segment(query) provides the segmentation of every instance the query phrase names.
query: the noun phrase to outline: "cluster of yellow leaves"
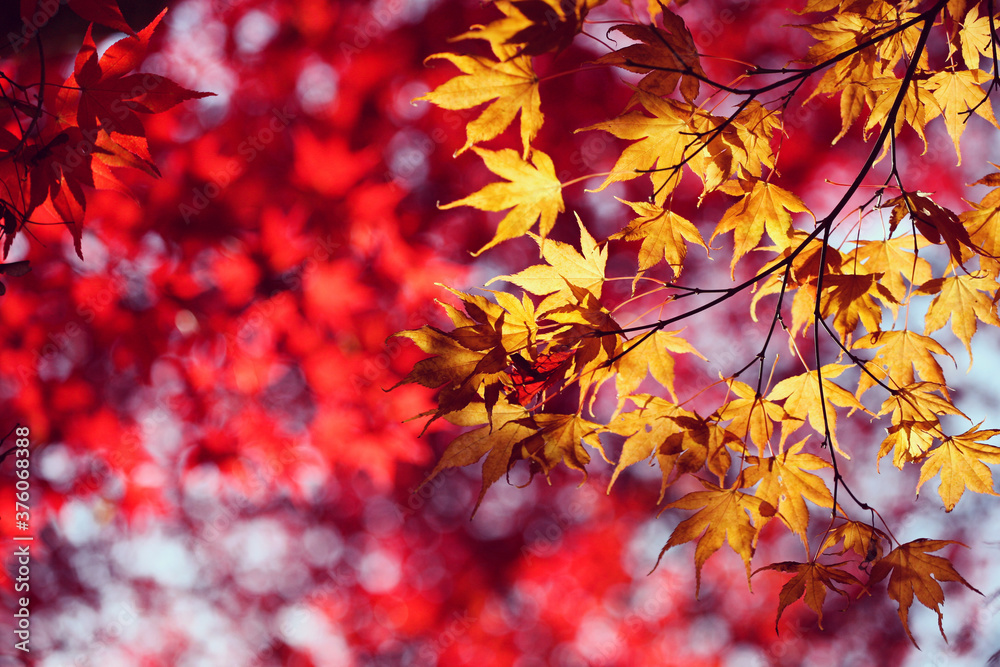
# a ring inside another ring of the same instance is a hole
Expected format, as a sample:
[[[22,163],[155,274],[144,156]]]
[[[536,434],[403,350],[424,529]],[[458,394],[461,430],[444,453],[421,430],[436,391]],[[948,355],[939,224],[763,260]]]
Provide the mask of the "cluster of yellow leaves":
[[[539,244],[540,263],[497,279],[508,286],[484,296],[451,291],[461,305],[442,304],[454,328],[448,332],[431,326],[401,333],[429,354],[402,382],[439,389],[437,409],[424,415],[468,429],[453,440],[430,475],[483,460],[483,484],[476,508],[489,487],[521,460],[546,477],[559,463],[585,474],[592,448],[608,462],[607,443],[622,443],[609,488],[631,466],[644,461],[661,469],[661,502],[673,491],[700,484],[662,509],[695,511],[676,526],[663,551],[694,541],[697,582],[708,558],[727,543],[744,561],[749,585],[752,559],[763,526],[775,520],[803,543],[806,562],[783,561],[758,568],[792,575],[779,594],[778,620],[787,606],[800,598],[821,618],[827,590],[849,599],[848,586],[862,594],[884,578],[909,636],[908,613],[914,598],[940,615],[941,580],[968,584],[943,557],[928,555],[952,543],[922,539],[902,544],[870,523],[853,520],[843,505],[846,483],[836,464],[851,458],[837,437],[838,408],[884,418],[888,425],[876,459],[891,455],[894,466],[920,465],[918,489],[937,476],[944,509],[951,512],[966,490],[997,496],[988,464],[1000,463],[1000,448],[988,443],[1000,431],[973,426],[959,436],[947,433],[942,416],[966,417],[954,404],[939,360],[953,356],[933,335],[947,325],[969,353],[980,322],[1000,327],[1000,170],[973,184],[995,188],[959,214],[906,184],[897,167],[896,137],[910,129],[924,140],[926,124],[940,117],[960,156],[960,140],[974,115],[999,129],[988,98],[995,84],[991,19],[965,0],[890,3],[883,0],[810,0],[802,13],[820,18],[797,26],[816,41],[795,67],[750,71],[739,85],[714,82],[683,18],[663,2],[621,3],[632,18],[598,33],[623,39],[588,66],[616,68],[632,77],[630,101],[619,115],[574,131],[602,131],[627,142],[595,193],[626,180],[649,179],[648,201],[624,201],[634,215],[604,242],[597,242],[577,215],[580,249],[548,237],[566,207],[554,160],[535,145],[543,122],[544,81],[535,74],[535,58],[564,49],[587,27],[587,16],[606,2],[595,0],[501,0],[492,4],[502,16],[455,38],[488,41],[492,57],[441,53],[460,72],[421,98],[447,110],[482,109],[467,125],[465,143],[500,180],[445,206],[506,213],[485,250],[527,234]],[[813,82],[806,98],[839,96],[841,125],[835,144],[863,120],[857,139],[872,143],[870,158],[833,212],[817,218],[799,195],[781,186],[776,146],[789,133],[782,116],[805,81]],[[673,323],[751,289],[750,317],[765,299],[774,306],[770,332],[780,325],[801,368],[764,385],[764,362],[772,336],[742,370],[709,385],[726,390],[724,399],[691,404],[707,387],[676,394],[677,365],[704,358]],[[665,270],[675,280],[689,262],[688,245],[709,248],[732,231],[731,278],[740,263],[757,256],[753,277],[729,289],[704,290],[723,296],[652,323],[622,326],[604,294],[610,242],[638,244],[634,298],[659,295],[666,306],[702,291],[657,280],[649,293],[635,295],[640,279]],[[707,243],[700,226],[675,210],[688,171],[702,183],[696,204],[725,203]],[[863,183],[878,186],[878,194],[857,209],[866,233],[838,246],[830,240],[840,212]],[[617,407],[605,424],[593,420],[593,405],[603,387],[613,388]],[[840,350],[837,359],[809,358],[807,337],[830,337]],[[521,151],[483,147],[514,126],[518,115]],[[875,183],[868,170],[891,151],[894,180]],[[928,37],[937,30],[949,46],[942,65],[927,56]],[[928,303],[922,331],[913,330],[907,316],[915,298]],[[829,517],[816,549],[810,503]],[[736,378],[755,363],[760,370],[756,387]],[[839,544],[854,560],[821,562]],[[717,115],[719,92],[733,99],[729,115]],[[785,77],[753,87],[758,73]],[[882,404],[861,401],[877,387]],[[867,585],[855,574],[870,569]]]

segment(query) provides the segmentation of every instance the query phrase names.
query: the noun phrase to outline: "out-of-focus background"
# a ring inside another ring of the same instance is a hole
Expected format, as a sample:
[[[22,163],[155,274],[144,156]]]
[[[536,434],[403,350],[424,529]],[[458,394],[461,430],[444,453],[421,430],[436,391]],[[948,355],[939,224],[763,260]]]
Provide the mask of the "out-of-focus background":
[[[64,229],[41,228],[18,237],[8,261],[30,258],[34,272],[9,284],[0,308],[0,429],[23,423],[32,433],[32,544],[30,657],[14,650],[10,632],[0,633],[0,664],[75,665],[728,665],[979,665],[996,650],[1000,516],[991,497],[968,497],[947,517],[932,489],[913,501],[913,478],[884,465],[881,478],[858,473],[852,488],[886,504],[900,539],[949,536],[969,543],[972,556],[955,552],[958,568],[985,596],[948,585],[943,643],[933,613],[917,605],[910,612],[919,654],[904,636],[894,606],[864,596],[839,615],[846,600],[831,595],[822,631],[802,603],[787,609],[776,634],[774,620],[782,576],[757,574],[750,594],[740,559],[724,548],[707,563],[698,600],[694,600],[693,546],[672,551],[649,573],[679,516],[655,516],[659,473],[638,464],[606,495],[610,468],[597,463],[587,483],[562,472],[519,489],[526,476],[495,484],[472,521],[479,467],[447,472],[415,491],[455,431],[406,419],[432,408],[433,392],[411,385],[387,393],[422,355],[392,332],[443,321],[441,282],[465,290],[533,262],[531,242],[505,244],[475,260],[469,254],[491,239],[498,216],[435,207],[475,191],[489,178],[474,155],[455,157],[469,116],[411,101],[446,80],[452,66],[425,57],[452,48],[448,38],[495,16],[491,7],[460,1],[186,0],[172,3],[143,66],[191,89],[216,93],[145,121],[161,179],[130,175],[135,200],[100,191],[89,202],[80,262]],[[583,133],[546,145],[565,115],[581,126],[619,114],[629,97],[612,72],[600,70],[553,80],[542,139],[564,181],[609,169],[617,145],[607,133]],[[683,10],[700,49],[781,65],[808,42],[776,29],[801,20],[779,3],[695,2]],[[782,148],[783,173],[804,182],[846,182],[861,153],[856,136],[828,149],[839,127],[838,108],[819,100],[796,121],[816,128],[813,145],[801,139]],[[732,371],[755,354],[754,327],[735,310],[730,321],[697,320],[696,345],[709,359],[711,373]],[[995,417],[996,332],[980,338],[974,374],[953,373],[961,405]],[[950,139],[933,132],[927,172],[952,191],[986,173],[983,146],[956,171]],[[626,210],[609,197],[586,197],[598,178],[567,190],[568,203],[600,239],[620,227]],[[69,73],[86,25],[68,20],[43,32],[47,53]],[[860,470],[872,468],[878,429],[864,422],[840,436],[855,438]],[[580,39],[552,68],[587,63],[605,48]],[[3,596],[13,609],[14,547],[4,540]],[[133,27],[143,27],[159,8],[121,4]],[[612,256],[609,273],[633,273],[634,255]],[[568,212],[553,235],[572,242],[577,228]],[[688,281],[724,278],[707,264]],[[819,188],[804,198],[820,208],[830,192]],[[759,557],[781,553],[765,533]],[[100,50],[122,36],[95,31]],[[0,482],[13,486],[13,468],[3,467]],[[608,24],[587,29],[603,38]]]

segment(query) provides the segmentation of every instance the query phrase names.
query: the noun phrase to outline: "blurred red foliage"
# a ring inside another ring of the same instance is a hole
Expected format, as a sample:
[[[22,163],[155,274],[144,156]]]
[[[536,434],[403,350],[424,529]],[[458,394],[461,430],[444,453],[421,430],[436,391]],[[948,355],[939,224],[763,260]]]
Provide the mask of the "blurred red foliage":
[[[160,175],[114,169],[128,194],[78,183],[57,216],[76,220],[81,261],[58,217],[39,213],[15,239],[6,261],[31,260],[32,273],[9,280],[0,304],[0,406],[4,432],[18,422],[31,433],[31,660],[40,664],[529,665],[640,664],[745,665],[897,664],[909,647],[891,607],[870,605],[845,620],[831,614],[825,635],[800,608],[785,613],[780,637],[772,626],[777,578],[756,577],[749,595],[738,558],[717,556],[705,569],[701,600],[695,602],[691,563],[667,561],[647,577],[670,526],[645,518],[656,500],[658,481],[633,471],[633,492],[603,495],[608,475],[595,474],[583,488],[557,474],[551,486],[493,488],[473,522],[467,515],[479,486],[473,474],[444,474],[416,492],[441,441],[407,418],[433,408],[430,393],[414,386],[385,393],[409,371],[420,352],[386,337],[444,317],[434,300],[449,298],[434,283],[477,285],[537,250],[517,245],[498,251],[486,277],[468,256],[492,237],[492,219],[434,208],[478,188],[484,178],[473,155],[454,160],[464,116],[410,103],[443,79],[422,61],[490,10],[474,2],[186,0],[172,4],[150,41],[140,71],[167,77],[187,89],[216,93],[143,118],[144,139],[130,123],[121,160],[146,167],[145,143]],[[716,40],[730,51],[781,61],[789,46],[748,27],[789,21],[780,3],[692,3],[690,23],[709,27],[695,38],[709,52]],[[114,3],[77,0],[39,27],[48,84],[62,83],[90,29],[70,9],[91,20]],[[609,71],[589,71],[551,83],[572,105],[542,109],[555,127],[561,114],[605,118],[626,104],[619,87],[609,94]],[[583,135],[550,151],[564,181],[606,168],[609,139]],[[14,469],[9,460],[0,469],[5,605],[14,609],[13,508]],[[31,38],[23,48],[1,47],[4,95],[41,75]],[[788,147],[782,161],[794,175],[818,169],[813,146]],[[837,109],[816,103],[816,145],[825,147],[838,126]],[[153,18],[122,2],[123,20],[139,31]],[[585,64],[597,53],[574,47],[561,57]],[[110,29],[94,26],[97,53],[109,47]],[[55,3],[21,2],[30,17]],[[9,19],[2,34],[21,34],[23,24]],[[86,213],[70,209],[85,192]],[[9,109],[5,129],[18,137]],[[9,632],[1,653],[13,655]],[[739,20],[716,20],[723,9]]]

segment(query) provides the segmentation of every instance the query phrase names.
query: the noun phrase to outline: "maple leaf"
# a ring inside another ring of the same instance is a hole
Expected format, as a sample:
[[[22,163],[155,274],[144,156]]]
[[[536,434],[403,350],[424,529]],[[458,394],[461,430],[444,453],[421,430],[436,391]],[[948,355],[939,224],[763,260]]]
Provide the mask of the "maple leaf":
[[[541,393],[565,379],[568,372],[573,351],[567,349],[537,354],[537,358],[533,363],[529,363],[517,354],[510,355],[515,368],[509,372],[512,384],[513,396],[518,404],[527,406]]]
[[[698,230],[691,222],[671,211],[653,203],[641,202],[631,202],[619,199],[623,203],[627,204],[639,216],[631,221],[626,227],[608,238],[629,241],[641,240],[642,244],[639,253],[639,271],[645,271],[650,269],[661,261],[665,261],[671,268],[676,279],[680,275],[687,252],[687,242],[694,243],[708,249]]]
[[[99,58],[92,34],[92,25],[88,27],[81,49],[77,55],[73,72],[59,90],[56,103],[60,123],[65,127],[77,126],[92,137],[91,143],[112,153],[116,152],[107,144],[117,144],[154,170],[143,125],[136,113],[160,113],[185,100],[205,97],[215,94],[186,90],[167,78],[149,73],[132,73],[143,61],[153,32],[165,14],[165,9],[138,33],[115,42]]]
[[[471,195],[439,207],[444,210],[460,206],[468,206],[485,211],[499,211],[512,208],[499,223],[495,237],[473,255],[476,256],[506,240],[522,236],[538,221],[539,225],[539,236],[544,240],[554,225],[557,215],[565,210],[561,189],[561,185],[550,157],[537,149],[531,154],[530,163],[524,160],[513,149],[504,149],[495,152],[473,146],[473,150],[481,157],[489,170],[509,181],[501,183],[491,183]]]
[[[959,218],[968,231],[974,250],[983,257],[1000,258],[1000,187],[990,192],[978,203],[972,202],[973,209],[961,213]],[[1000,174],[990,174],[972,185],[984,184],[1000,185]],[[995,176],[997,181],[991,183]]]
[[[716,476],[721,485],[731,465],[732,458],[727,448],[742,449],[737,436],[730,431],[694,413],[692,414],[671,416],[680,428],[677,432],[669,434],[659,448],[665,455],[676,455],[675,468],[678,474],[693,474],[704,468]]]
[[[973,5],[962,21],[962,29],[958,31],[961,44],[962,58],[969,70],[978,70],[981,57],[990,54],[990,47],[992,43],[990,21],[990,16],[979,16],[978,3]]]
[[[705,73],[700,64],[698,53],[691,34],[681,18],[668,9],[662,6],[661,17],[664,29],[649,25],[623,24],[613,26],[608,32],[616,31],[635,43],[605,55],[594,61],[598,64],[609,64],[634,72],[647,74],[638,84],[638,88],[660,97],[672,94],[680,81],[682,94],[687,101],[693,102],[698,94],[700,83],[697,77],[682,73],[688,70],[704,77]]]
[[[868,586],[872,586],[891,574],[888,584],[889,597],[898,603],[898,612],[906,633],[915,647],[919,648],[910,631],[907,614],[915,596],[923,605],[937,613],[941,635],[945,637],[940,606],[944,601],[944,594],[939,582],[948,581],[960,582],[971,590],[983,594],[958,574],[948,559],[929,554],[951,544],[962,544],[954,541],[919,539],[901,545],[876,562],[872,568]]]
[[[972,366],[971,339],[976,332],[979,321],[996,326],[1000,326],[996,311],[997,305],[991,297],[997,293],[1000,286],[992,277],[964,274],[945,278],[938,278],[924,282],[917,291],[918,294],[936,294],[925,316],[925,333],[929,334],[942,328],[951,319],[953,332],[964,344],[970,356],[970,371]]]
[[[700,592],[700,579],[702,566],[726,541],[743,560],[746,568],[748,587],[751,579],[750,562],[754,552],[759,527],[763,517],[774,515],[774,508],[759,498],[742,493],[735,488],[724,489],[704,480],[699,480],[706,490],[689,493],[664,508],[699,509],[697,513],[678,524],[660,553],[660,559],[670,548],[698,539],[695,555],[696,575],[696,598]]]
[[[927,81],[926,86],[931,91],[940,108],[949,134],[952,138],[958,157],[958,164],[961,164],[960,139],[973,108],[977,114],[1000,129],[994,116],[989,98],[980,85],[991,80],[991,76],[978,69],[961,71],[942,71],[937,73]]]
[[[925,125],[942,113],[933,94],[923,86],[911,84],[905,92],[902,103],[895,117],[893,129],[899,135],[905,123],[909,125],[918,133],[926,148],[926,138],[924,131]],[[903,80],[890,76],[873,79],[865,84],[878,95],[863,131],[867,140],[872,129],[884,123],[894,105],[899,94]]]
[[[627,396],[637,389],[648,373],[667,390],[673,399],[677,400],[674,390],[674,354],[685,353],[693,354],[704,360],[706,359],[686,340],[677,336],[682,331],[657,331],[642,343],[641,348],[636,349],[638,342],[622,350],[623,355],[615,362],[617,371],[616,382],[616,389],[620,397]]]
[[[419,329],[398,332],[392,336],[409,338],[424,352],[435,355],[417,362],[408,375],[390,389],[394,389],[404,384],[416,383],[429,388],[441,388],[441,394],[438,399],[439,407],[434,413],[432,420],[456,410],[460,410],[479,397],[478,391],[483,383],[497,384],[500,373],[504,373],[509,364],[505,349],[494,340],[490,342],[495,346],[488,351],[468,349],[448,334],[432,326],[425,326]]]
[[[621,455],[608,485],[608,491],[624,469],[638,462],[655,456],[661,470],[662,480],[658,503],[662,501],[680,452],[670,453],[662,446],[669,437],[679,433],[682,427],[674,418],[680,416],[695,417],[694,413],[688,411],[659,397],[641,394],[628,396],[628,399],[638,407],[634,410],[620,414],[608,424],[607,431],[628,437],[623,444]]]
[[[760,483],[754,495],[777,509],[777,513],[791,530],[799,536],[808,549],[808,531],[809,513],[804,500],[808,500],[821,507],[833,508],[833,497],[826,484],[821,478],[806,471],[832,467],[829,463],[814,455],[801,451],[806,441],[803,440],[777,456],[762,458],[747,456],[746,461],[750,465],[741,472],[741,486],[749,487]]]
[[[735,274],[735,266],[739,259],[758,246],[765,229],[772,241],[780,246],[788,245],[792,232],[791,212],[808,212],[807,207],[798,197],[786,190],[762,180],[756,180],[740,201],[731,206],[722,217],[710,239],[710,243],[717,236],[730,231],[734,231],[734,249],[730,273]]]
[[[931,280],[931,266],[927,260],[916,255],[912,251],[915,245],[926,244],[924,239],[910,235],[883,240],[867,240],[858,242],[858,246],[849,256],[848,261],[855,258],[861,261],[868,272],[872,274],[880,274],[879,286],[887,290],[891,298],[886,302],[895,315],[898,311],[898,306],[906,299],[907,289],[904,280],[918,285]]]
[[[939,415],[952,414],[968,418],[952,404],[946,396],[938,396],[934,391],[946,392],[943,386],[932,382],[917,382],[898,389],[884,401],[877,416],[891,413],[892,426],[888,429],[888,435],[882,444],[877,456],[878,461],[890,452],[894,451],[893,464],[901,469],[904,463],[922,459],[935,438],[943,437],[939,421]]]
[[[530,24],[520,29],[508,39],[508,43],[521,45],[519,51],[531,55],[537,55],[550,51],[560,51],[569,46],[575,36],[582,28],[584,19],[591,8],[604,2],[606,0],[515,0],[514,5],[528,20]]]
[[[548,297],[537,307],[541,313],[577,300],[571,287],[581,288],[599,298],[605,278],[605,271],[607,260],[607,246],[600,247],[577,216],[580,233],[581,252],[570,245],[559,241],[549,240],[532,235],[540,247],[540,251],[547,264],[532,265],[513,275],[504,275],[491,279],[486,285],[502,280],[512,283],[533,294]]]
[[[693,111],[692,105],[657,97],[637,88],[635,98],[652,116],[636,111],[630,111],[614,119],[583,128],[576,131],[603,130],[619,138],[636,141],[624,150],[606,179],[595,191],[602,191],[612,183],[630,180],[648,173],[655,190],[655,203],[661,204],[680,181],[682,163],[688,155],[688,146],[692,143],[691,128],[688,120]]]
[[[466,426],[485,423],[489,417],[493,425],[484,425],[460,435],[450,443],[432,471],[414,492],[437,476],[441,471],[449,468],[467,466],[476,462],[486,454],[482,469],[482,487],[472,514],[474,516],[489,487],[509,470],[513,450],[516,445],[532,437],[540,429],[532,421],[527,411],[519,405],[507,403],[501,396],[497,403],[490,409],[483,403],[471,403],[461,410],[446,415],[446,419],[456,425]]]
[[[854,332],[860,321],[870,333],[881,330],[882,314],[881,307],[873,300],[873,292],[889,303],[894,303],[895,299],[889,291],[878,283],[883,274],[857,274],[851,275],[833,274],[824,277],[824,291],[827,298],[821,303],[821,315],[825,318],[834,316],[834,327],[838,332],[842,340],[846,341]]]
[[[837,377],[852,366],[839,364],[828,364],[822,367],[823,389],[823,397],[826,403],[820,398],[819,384],[816,371],[812,371],[787,378],[776,384],[766,398],[770,401],[784,400],[783,407],[792,419],[783,421],[782,439],[799,428],[807,421],[820,436],[825,436],[825,429],[828,422],[830,437],[835,449],[846,458],[851,458],[840,450],[836,435],[836,412],[825,403],[843,407],[865,410],[861,403],[852,394],[830,380]],[[786,433],[785,424],[790,427]],[[826,422],[823,415],[826,411]]]
[[[900,221],[906,216],[910,217],[916,229],[929,241],[934,244],[944,243],[948,248],[955,262],[962,265],[962,247],[975,249],[968,232],[957,215],[934,202],[920,193],[907,193],[887,201],[883,206],[893,208],[890,218],[890,232],[894,230]]]
[[[818,552],[816,557],[843,540],[843,548],[836,554],[842,554],[850,550],[864,558],[863,563],[869,563],[883,556],[883,542],[888,542],[889,538],[883,531],[865,523],[847,520],[832,531],[828,533]]]
[[[521,116],[520,128],[524,160],[532,153],[531,144],[543,124],[543,116],[540,109],[539,83],[528,56],[516,54],[516,47],[493,44],[493,50],[497,60],[480,57],[443,53],[432,55],[428,59],[445,59],[458,67],[464,74],[450,79],[434,90],[416,99],[428,101],[444,109],[453,110],[467,109],[492,101],[476,119],[467,124],[467,140],[457,155],[477,144],[497,137],[511,124],[519,112]]]
[[[839,567],[843,562],[826,565],[814,562],[801,563],[785,561],[769,565],[758,569],[753,574],[765,570],[796,574],[793,578],[786,582],[779,593],[779,605],[775,623],[776,633],[780,619],[785,608],[798,599],[802,598],[810,608],[818,614],[818,627],[822,630],[822,609],[828,589],[843,596],[849,603],[850,598],[846,592],[838,588],[836,584],[851,585],[862,585],[858,579]]]
[[[483,39],[495,46],[512,45],[517,47],[515,54],[537,55],[550,51],[560,51],[566,48],[582,27],[586,14],[593,8],[606,0],[577,0],[573,3],[559,0],[498,0],[492,4],[504,14],[504,18],[495,20],[486,25],[473,26],[471,30],[454,37],[452,41],[463,39]],[[567,12],[567,5],[573,6],[573,12]]]
[[[866,105],[870,108],[875,107],[876,94],[865,85],[858,83],[847,83],[842,90],[840,98],[840,108],[842,123],[841,129],[837,136],[832,140],[831,144],[835,144],[844,137],[852,125],[860,116]]]
[[[758,451],[762,453],[765,447],[769,445],[777,424],[790,417],[782,406],[764,398],[745,383],[733,379],[728,382],[730,388],[739,398],[730,401],[720,407],[715,414],[720,421],[732,420],[727,428],[739,437],[745,438],[749,436],[752,442],[757,445]]]
[[[576,414],[571,415],[543,413],[535,415],[534,419],[540,428],[539,432],[544,442],[544,446],[530,453],[530,458],[541,466],[542,471],[546,474],[561,461],[571,468],[583,472],[586,480],[587,473],[585,467],[590,460],[589,454],[583,446],[584,442],[596,448],[609,463],[599,439],[600,425],[586,420]]]
[[[947,512],[951,512],[967,488],[978,493],[998,495],[993,489],[993,480],[991,472],[984,462],[993,463],[1000,463],[1000,448],[982,442],[1000,434],[1000,430],[979,430],[981,423],[962,434],[945,438],[939,446],[928,452],[921,470],[916,490],[919,496],[920,486],[940,472],[941,479],[938,491]]]
[[[131,35],[135,34],[121,13],[116,0],[68,0],[67,4],[74,12],[87,21],[98,23]]]
[[[905,330],[875,332],[860,338],[854,344],[855,348],[865,349],[878,348],[875,356],[868,364],[878,370],[885,369],[893,386],[899,387],[913,383],[915,379],[914,368],[919,373],[921,379],[945,386],[944,372],[932,354],[946,355],[954,361],[952,355],[934,339],[926,336]],[[874,385],[874,381],[865,374],[861,375],[857,396],[861,396],[869,388]]]

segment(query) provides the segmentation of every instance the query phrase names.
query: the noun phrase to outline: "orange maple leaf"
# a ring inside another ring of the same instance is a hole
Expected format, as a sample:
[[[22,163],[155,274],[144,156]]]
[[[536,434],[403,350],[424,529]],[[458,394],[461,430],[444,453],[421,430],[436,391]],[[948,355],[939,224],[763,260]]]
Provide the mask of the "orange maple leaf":
[[[754,552],[759,528],[763,517],[773,516],[775,508],[759,498],[741,492],[734,488],[724,489],[704,480],[698,480],[708,490],[690,493],[663,508],[700,509],[697,513],[677,525],[660,554],[660,558],[672,547],[698,539],[695,555],[696,575],[696,598],[700,591],[701,570],[708,558],[726,542],[740,555],[745,564],[749,588],[751,579],[750,561]]]
[[[618,199],[631,207],[638,217],[632,220],[626,227],[608,238],[629,241],[643,241],[639,253],[639,271],[647,271],[663,260],[671,267],[675,277],[679,277],[687,252],[687,242],[694,243],[709,250],[697,228],[691,222],[672,211],[653,203],[643,202],[632,202]]]
[[[743,186],[746,191],[741,200],[729,208],[718,223],[710,241],[719,235],[730,231],[734,231],[734,249],[730,270],[734,273],[736,264],[741,257],[758,246],[765,230],[773,242],[781,248],[789,245],[792,234],[792,212],[808,212],[808,208],[797,196],[786,190],[762,180],[756,180],[748,191],[749,182]]]
[[[975,592],[982,594],[958,574],[948,559],[929,554],[951,544],[966,546],[956,541],[919,539],[901,545],[874,564],[868,586],[874,585],[891,573],[888,585],[889,596],[898,603],[898,612],[907,635],[915,647],[919,648],[910,631],[907,614],[915,596],[922,604],[937,613],[941,635],[945,637],[940,606],[944,601],[944,594],[939,582],[956,580]]]
[[[821,507],[832,508],[833,498],[824,481],[819,477],[806,471],[832,467],[829,463],[815,455],[801,451],[807,441],[803,440],[777,456],[762,458],[747,456],[746,460],[749,465],[741,472],[741,486],[749,487],[761,482],[754,495],[776,508],[778,515],[792,531],[798,535],[808,548],[808,533],[809,513],[804,500],[810,501]]]
[[[851,585],[861,585],[860,581],[851,574],[839,568],[844,562],[827,565],[814,562],[801,563],[785,561],[759,568],[754,574],[763,570],[769,570],[788,573],[794,572],[795,576],[784,584],[779,594],[779,605],[775,623],[776,632],[782,614],[785,608],[796,600],[802,598],[810,608],[818,614],[818,627],[822,630],[822,609],[828,589],[846,598],[850,602],[847,592],[838,588],[836,584]]]

